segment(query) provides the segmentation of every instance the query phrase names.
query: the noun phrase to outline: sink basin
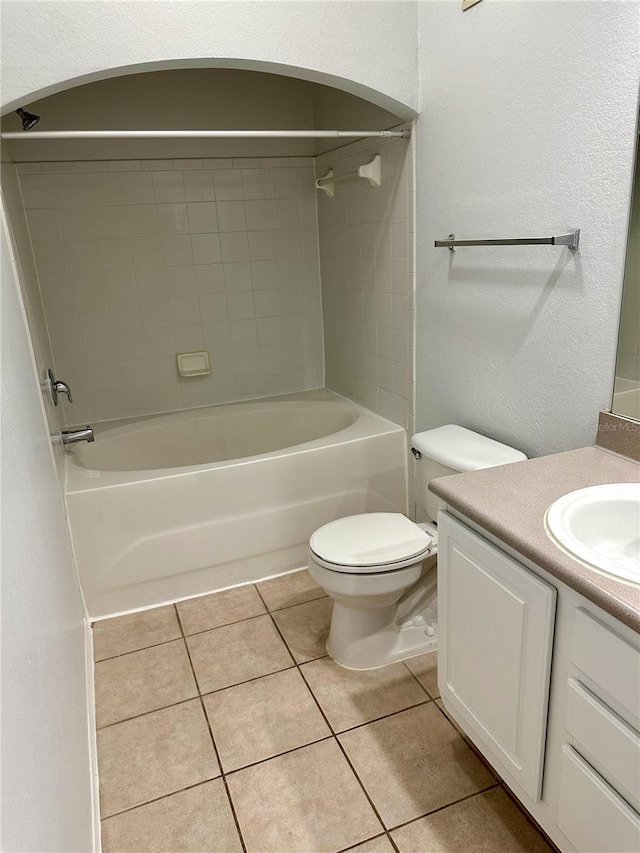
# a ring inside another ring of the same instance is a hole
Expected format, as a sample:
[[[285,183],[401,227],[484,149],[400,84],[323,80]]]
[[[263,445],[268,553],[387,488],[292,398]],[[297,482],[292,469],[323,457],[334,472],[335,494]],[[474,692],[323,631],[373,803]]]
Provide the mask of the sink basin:
[[[594,486],[571,492],[558,499],[548,509],[545,518],[545,529],[551,541],[572,557],[591,568],[620,580],[640,586],[640,483],[623,483]]]

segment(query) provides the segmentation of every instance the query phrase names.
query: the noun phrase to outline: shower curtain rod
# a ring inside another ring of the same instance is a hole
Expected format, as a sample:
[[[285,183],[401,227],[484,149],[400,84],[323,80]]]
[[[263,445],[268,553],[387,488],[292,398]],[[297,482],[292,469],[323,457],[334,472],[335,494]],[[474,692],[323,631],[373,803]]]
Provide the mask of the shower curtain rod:
[[[3,132],[1,138],[7,140],[15,140],[38,139],[43,140],[82,139],[149,139],[172,138],[194,138],[199,139],[214,138],[350,138],[409,139],[412,133],[409,129],[397,130],[365,131],[313,130],[95,130],[63,131]]]

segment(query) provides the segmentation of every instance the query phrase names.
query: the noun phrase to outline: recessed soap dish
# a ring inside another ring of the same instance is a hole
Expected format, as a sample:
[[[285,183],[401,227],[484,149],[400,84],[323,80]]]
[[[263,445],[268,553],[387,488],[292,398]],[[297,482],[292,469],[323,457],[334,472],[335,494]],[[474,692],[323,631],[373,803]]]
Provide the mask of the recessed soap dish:
[[[211,373],[209,355],[207,351],[202,351],[198,352],[177,353],[177,364],[178,374],[182,377],[190,377],[206,375]]]

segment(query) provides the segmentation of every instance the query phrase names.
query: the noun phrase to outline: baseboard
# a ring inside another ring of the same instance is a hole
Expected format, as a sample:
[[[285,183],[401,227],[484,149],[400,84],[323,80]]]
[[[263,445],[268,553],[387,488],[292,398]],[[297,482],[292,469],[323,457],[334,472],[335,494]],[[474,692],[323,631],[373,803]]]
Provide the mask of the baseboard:
[[[97,743],[94,684],[94,661],[93,638],[90,619],[85,617],[85,661],[87,692],[87,712],[90,762],[92,797],[93,847],[94,853],[101,853],[100,808]]]

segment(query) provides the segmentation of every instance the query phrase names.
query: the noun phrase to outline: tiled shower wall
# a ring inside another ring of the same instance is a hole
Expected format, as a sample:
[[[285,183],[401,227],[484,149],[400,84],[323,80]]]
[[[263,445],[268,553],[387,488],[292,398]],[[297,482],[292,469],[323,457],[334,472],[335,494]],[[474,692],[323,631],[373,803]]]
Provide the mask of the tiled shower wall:
[[[74,405],[65,404],[67,423],[118,418],[295,391],[323,386],[323,347],[313,158],[278,158],[22,163],[18,169],[57,373],[74,391]],[[184,379],[177,375],[175,353],[204,349],[211,355],[211,376]]]
[[[414,411],[413,360],[414,229],[413,222],[413,143],[409,140],[370,141],[363,140],[316,158],[316,171],[320,177],[331,167],[337,176],[351,172],[380,153],[382,168],[382,185],[378,188],[363,185],[363,181],[336,185],[336,193],[333,199],[319,193],[318,210],[327,386],[410,430]]]
[[[32,245],[16,165],[10,162],[3,162],[1,175],[2,197],[11,244],[11,248],[16,264],[23,302],[31,339],[38,376],[45,395],[44,371],[53,364],[53,358],[34,259]],[[45,404],[45,410],[51,435],[55,435],[63,426],[60,409]],[[64,465],[64,455],[61,443],[53,442],[54,451],[59,481],[62,488]]]

